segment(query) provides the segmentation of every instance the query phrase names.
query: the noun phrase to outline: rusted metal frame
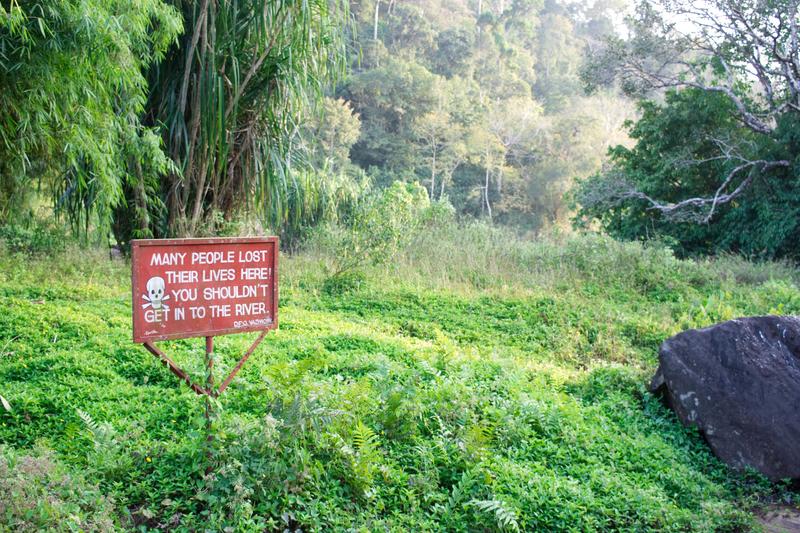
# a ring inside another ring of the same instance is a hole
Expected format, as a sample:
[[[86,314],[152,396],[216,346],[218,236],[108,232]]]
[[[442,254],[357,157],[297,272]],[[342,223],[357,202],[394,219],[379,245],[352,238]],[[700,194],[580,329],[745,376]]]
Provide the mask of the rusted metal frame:
[[[213,355],[214,351],[213,346],[213,336],[205,336],[206,348],[207,379],[206,388],[207,391],[212,391],[214,383],[213,370],[213,363],[214,365]]]
[[[253,343],[242,358],[238,362],[227,377],[220,386],[217,391],[213,392],[214,396],[218,396],[223,393],[233,379],[264,338],[269,330],[265,328]]]
[[[187,374],[162,351],[153,344],[149,342],[143,343],[146,349],[163,362],[170,370],[174,374],[187,384],[196,394],[217,397],[223,393],[261,342],[262,342],[269,330],[270,329],[264,329],[229,374],[217,390],[213,390],[213,359],[210,354],[213,354],[213,336],[206,336],[207,372],[207,388],[203,388],[193,382]]]
[[[205,407],[204,411],[206,435],[206,456],[207,462],[206,475],[212,473],[212,461],[214,453],[214,438],[213,429],[214,407],[212,404],[212,398],[217,396],[213,391],[214,386],[213,365],[214,367],[213,336],[205,336],[206,384]]]
[[[150,342],[146,342],[144,344],[145,348],[162,361],[170,370],[174,374],[182,380],[198,395],[208,395],[209,391],[201,387],[192,381],[190,377],[179,367],[163,352]]]

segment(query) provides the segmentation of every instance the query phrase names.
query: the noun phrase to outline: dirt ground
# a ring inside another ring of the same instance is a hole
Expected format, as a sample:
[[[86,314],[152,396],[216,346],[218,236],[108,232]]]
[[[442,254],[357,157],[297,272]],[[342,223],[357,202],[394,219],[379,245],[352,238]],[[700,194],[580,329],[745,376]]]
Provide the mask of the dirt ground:
[[[766,508],[758,520],[763,526],[765,533],[800,533],[800,509],[794,507],[777,505]]]

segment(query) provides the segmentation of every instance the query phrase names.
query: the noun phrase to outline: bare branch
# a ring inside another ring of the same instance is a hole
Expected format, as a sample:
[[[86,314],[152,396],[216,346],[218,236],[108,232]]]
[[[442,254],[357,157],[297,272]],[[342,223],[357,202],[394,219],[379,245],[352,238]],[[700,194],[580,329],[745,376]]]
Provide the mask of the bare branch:
[[[799,1],[787,0],[767,3],[736,0],[711,0],[700,3],[693,0],[644,0],[640,5],[637,17],[631,20],[636,34],[626,43],[610,46],[611,56],[616,56],[616,72],[629,86],[658,91],[671,88],[691,88],[723,94],[736,108],[737,116],[746,127],[759,134],[769,135],[773,132],[782,113],[800,111],[800,56]],[[666,13],[684,22],[680,25],[664,19]]]
[[[742,163],[731,170],[711,197],[695,197],[672,203],[664,203],[659,201],[623,182],[618,185],[616,193],[608,196],[608,200],[619,202],[631,199],[643,200],[650,204],[649,209],[656,210],[673,219],[682,220],[691,220],[704,223],[710,222],[718,206],[729,203],[743,194],[758,174],[777,167],[788,167],[791,163],[786,160],[773,161],[761,160],[755,160]],[[747,176],[730,192],[725,192],[737,176],[745,170],[748,170]]]

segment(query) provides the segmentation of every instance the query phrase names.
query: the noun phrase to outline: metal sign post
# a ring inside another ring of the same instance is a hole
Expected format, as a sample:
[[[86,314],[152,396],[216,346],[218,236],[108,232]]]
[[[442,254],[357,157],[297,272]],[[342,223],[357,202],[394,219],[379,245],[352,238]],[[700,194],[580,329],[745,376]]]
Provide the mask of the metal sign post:
[[[278,295],[277,271],[279,247],[277,237],[245,238],[132,240],[132,270],[133,340],[146,348],[197,394],[206,397],[204,410],[208,466],[206,472],[210,472],[213,449],[213,399],[223,393],[269,331],[277,327]],[[156,345],[154,341],[205,336],[205,384],[197,383]],[[259,331],[259,335],[216,390],[214,375],[214,335]]]

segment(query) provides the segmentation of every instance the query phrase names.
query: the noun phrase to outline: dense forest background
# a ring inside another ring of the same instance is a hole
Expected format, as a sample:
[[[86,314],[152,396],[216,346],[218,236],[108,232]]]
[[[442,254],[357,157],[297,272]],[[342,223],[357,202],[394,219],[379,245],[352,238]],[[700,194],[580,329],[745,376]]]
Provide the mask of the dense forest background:
[[[0,218],[20,224],[48,198],[77,234],[103,236],[109,227],[120,244],[137,237],[214,234],[239,229],[242,221],[281,233],[289,246],[299,243],[318,223],[349,220],[357,203],[398,181],[423,184],[430,200],[449,202],[460,215],[485,218],[529,232],[568,226],[570,211],[567,193],[576,178],[596,172],[609,148],[627,139],[621,124],[633,115],[633,103],[610,87],[586,96],[579,78],[585,52],[613,30],[627,4],[620,0],[594,2],[433,0],[246,4],[235,8],[207,2],[169,3],[151,0],[139,8],[101,4],[83,12],[68,2],[4,6],[0,44],[3,54],[3,123]]]
[[[422,212],[383,209],[404,185],[409,199],[416,198],[459,217],[478,218],[530,236],[556,230],[600,230],[621,239],[658,240],[682,256],[733,252],[759,258],[798,257],[800,236],[797,172],[800,52],[797,6],[787,1],[741,5],[734,1],[598,0],[418,0],[199,2],[148,0],[140,2],[6,2],[0,6],[0,226],[11,237],[40,223],[42,207],[83,239],[126,246],[131,238],[274,232],[293,250],[322,228],[331,235],[381,220],[424,222]],[[412,230],[395,224],[388,234]]]
[[[351,168],[365,172],[380,187],[395,180],[418,180],[428,191],[431,200],[448,199],[460,213],[536,231],[568,224],[569,210],[564,196],[576,178],[597,171],[609,147],[625,141],[623,122],[634,115],[632,104],[609,88],[586,97],[579,76],[585,51],[615,29],[613,20],[621,20],[626,1],[579,2],[442,1],[422,0],[403,2],[375,0],[350,4],[357,26],[348,58],[352,74],[326,101],[327,118],[311,137],[335,140],[317,148],[317,167]]]

